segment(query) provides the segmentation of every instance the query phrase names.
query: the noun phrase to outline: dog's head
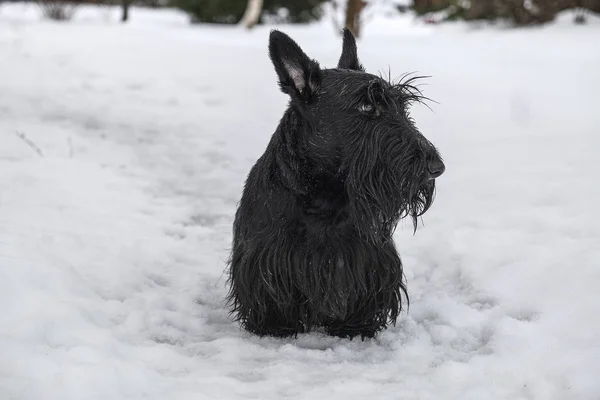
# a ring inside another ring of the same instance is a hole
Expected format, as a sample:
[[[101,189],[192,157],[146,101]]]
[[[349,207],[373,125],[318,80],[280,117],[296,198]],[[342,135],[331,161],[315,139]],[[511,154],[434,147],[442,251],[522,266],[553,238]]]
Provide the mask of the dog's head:
[[[290,108],[296,115],[299,136],[296,140],[305,152],[305,158],[318,165],[318,170],[343,179],[351,202],[355,202],[369,224],[395,224],[399,218],[409,215],[415,220],[429,208],[433,200],[435,181],[446,169],[437,149],[418,131],[409,115],[409,106],[424,99],[419,89],[414,85],[416,78],[402,79],[396,82],[366,72],[358,59],[355,37],[345,28],[342,52],[336,68],[325,69],[305,54],[296,42],[282,32],[272,31],[270,36],[269,53],[279,79],[281,90],[290,96]]]

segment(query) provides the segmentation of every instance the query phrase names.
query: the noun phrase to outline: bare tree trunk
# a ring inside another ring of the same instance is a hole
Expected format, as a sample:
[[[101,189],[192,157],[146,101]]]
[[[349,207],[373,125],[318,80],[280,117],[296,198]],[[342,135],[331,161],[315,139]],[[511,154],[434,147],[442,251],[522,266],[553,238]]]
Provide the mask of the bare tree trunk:
[[[348,0],[346,10],[346,19],[345,26],[353,33],[355,37],[359,37],[360,33],[360,15],[362,10],[366,4],[364,0]]]
[[[259,21],[262,10],[263,4],[263,0],[248,0],[247,6],[244,15],[239,23],[242,24],[248,29],[252,29]]]
[[[129,8],[131,1],[132,0],[122,0],[122,22],[127,22],[129,17]]]

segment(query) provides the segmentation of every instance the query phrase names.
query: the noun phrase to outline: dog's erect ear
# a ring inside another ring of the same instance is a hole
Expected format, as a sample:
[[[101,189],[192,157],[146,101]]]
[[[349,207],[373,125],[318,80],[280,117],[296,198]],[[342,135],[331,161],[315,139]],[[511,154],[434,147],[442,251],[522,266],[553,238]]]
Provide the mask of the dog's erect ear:
[[[321,71],[319,65],[315,60],[311,60],[293,40],[285,34],[276,30],[270,32],[269,45],[269,55],[273,63],[279,79],[279,83],[282,91],[293,96],[297,96],[304,100],[309,100],[314,93],[318,91],[320,84]]]
[[[358,59],[356,42],[354,36],[348,28],[344,28],[343,35],[343,47],[341,56],[338,63],[338,68],[349,69],[353,70],[364,71],[363,67],[360,63]]]

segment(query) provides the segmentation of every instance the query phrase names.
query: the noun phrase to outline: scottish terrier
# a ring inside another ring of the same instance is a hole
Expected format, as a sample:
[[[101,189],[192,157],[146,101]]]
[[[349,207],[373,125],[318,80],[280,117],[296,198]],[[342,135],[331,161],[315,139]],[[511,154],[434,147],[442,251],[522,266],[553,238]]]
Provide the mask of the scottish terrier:
[[[417,218],[426,212],[433,202],[435,181],[446,169],[436,148],[418,131],[408,113],[409,104],[425,99],[414,83],[416,78],[405,78],[394,82],[366,72],[358,60],[355,37],[348,30],[344,31],[342,52],[337,68],[325,69],[308,57],[294,41],[284,33],[275,30],[270,33],[269,54],[275,68],[281,90],[290,97],[289,105],[266,149],[249,173],[236,214],[233,229],[233,244],[229,264],[229,286],[228,300],[232,313],[244,329],[255,334],[280,337],[293,336],[319,327],[331,336],[371,338],[396,320],[402,308],[404,296],[408,300],[402,265],[392,237],[400,218],[411,217],[416,230]]]

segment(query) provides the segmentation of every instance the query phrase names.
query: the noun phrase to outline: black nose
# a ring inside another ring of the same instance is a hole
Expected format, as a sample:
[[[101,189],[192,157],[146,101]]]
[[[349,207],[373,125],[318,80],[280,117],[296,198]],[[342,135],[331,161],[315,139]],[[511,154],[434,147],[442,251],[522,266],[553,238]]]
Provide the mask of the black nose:
[[[436,178],[442,175],[445,170],[445,166],[443,162],[441,160],[437,159],[438,160],[432,160],[428,162],[427,168],[431,178]]]

